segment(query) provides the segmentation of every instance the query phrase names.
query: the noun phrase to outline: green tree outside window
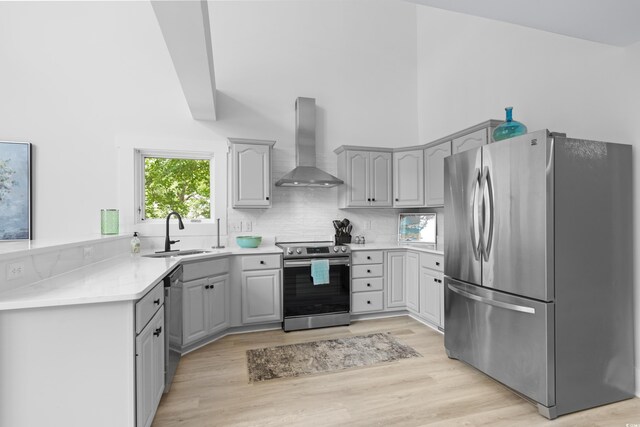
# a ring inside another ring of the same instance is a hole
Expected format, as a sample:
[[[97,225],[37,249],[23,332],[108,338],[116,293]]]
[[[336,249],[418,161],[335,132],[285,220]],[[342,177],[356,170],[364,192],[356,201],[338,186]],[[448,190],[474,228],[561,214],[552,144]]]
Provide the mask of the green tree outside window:
[[[211,203],[210,160],[144,157],[145,197],[145,218],[149,219],[160,218],[165,218],[167,214],[173,210],[177,211],[184,219],[211,219]]]

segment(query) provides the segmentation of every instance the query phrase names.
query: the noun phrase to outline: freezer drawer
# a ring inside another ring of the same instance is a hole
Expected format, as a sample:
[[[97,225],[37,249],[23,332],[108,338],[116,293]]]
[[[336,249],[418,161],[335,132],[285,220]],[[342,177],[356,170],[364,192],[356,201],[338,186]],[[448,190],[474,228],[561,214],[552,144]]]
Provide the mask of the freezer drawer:
[[[449,356],[464,361],[520,393],[547,407],[555,406],[554,367],[554,303],[545,303],[482,288],[445,277],[445,346]]]

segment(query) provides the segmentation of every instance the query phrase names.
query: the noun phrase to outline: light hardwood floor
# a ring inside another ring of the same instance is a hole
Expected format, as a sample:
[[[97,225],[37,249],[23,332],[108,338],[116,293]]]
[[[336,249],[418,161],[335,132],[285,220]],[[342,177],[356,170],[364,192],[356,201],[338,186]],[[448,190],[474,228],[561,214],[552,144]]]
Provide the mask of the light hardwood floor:
[[[534,406],[479,372],[458,361],[448,359],[444,351],[443,336],[411,318],[404,316],[384,319],[354,322],[351,326],[285,333],[280,330],[228,336],[191,353],[181,359],[170,394],[164,395],[152,426],[400,426],[543,426],[554,427],[577,426],[605,426],[640,427],[640,399],[634,399],[560,417],[552,422],[541,417]],[[332,373],[249,384],[245,353],[248,349],[366,334],[375,332],[390,332],[399,340],[420,352],[424,357]]]

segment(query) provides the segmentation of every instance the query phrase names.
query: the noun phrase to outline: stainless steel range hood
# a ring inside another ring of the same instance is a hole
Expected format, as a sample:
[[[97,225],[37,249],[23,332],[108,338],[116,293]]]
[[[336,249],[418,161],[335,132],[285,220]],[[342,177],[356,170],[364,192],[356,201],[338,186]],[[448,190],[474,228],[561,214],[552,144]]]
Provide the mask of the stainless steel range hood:
[[[318,187],[333,187],[345,182],[321,170],[316,167],[316,117],[315,98],[298,97],[296,100],[296,133],[295,137],[296,155],[296,168],[285,175],[274,184],[277,186]]]

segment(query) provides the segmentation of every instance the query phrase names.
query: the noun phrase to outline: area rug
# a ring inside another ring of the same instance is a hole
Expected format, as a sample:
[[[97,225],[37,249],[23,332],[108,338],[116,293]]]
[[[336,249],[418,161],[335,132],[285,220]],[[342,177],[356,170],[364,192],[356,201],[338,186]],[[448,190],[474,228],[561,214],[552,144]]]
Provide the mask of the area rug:
[[[279,378],[296,377],[309,374],[337,371],[357,367],[363,367],[385,362],[389,362],[423,356],[411,347],[401,343],[388,333],[377,333],[369,335],[344,338],[248,350],[247,355],[249,378],[251,382],[256,382]]]

